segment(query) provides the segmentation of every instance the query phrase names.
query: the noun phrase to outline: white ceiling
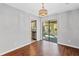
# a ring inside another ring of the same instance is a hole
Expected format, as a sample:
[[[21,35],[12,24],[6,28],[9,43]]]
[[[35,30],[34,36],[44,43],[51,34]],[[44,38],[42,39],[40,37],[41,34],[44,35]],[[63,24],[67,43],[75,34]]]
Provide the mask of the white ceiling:
[[[79,8],[79,3],[45,3],[45,7],[48,11],[48,15],[55,14],[53,13],[58,13],[70,10],[77,9]],[[40,8],[41,10],[41,3],[8,3],[8,5],[15,7],[24,11],[35,15],[38,16],[38,12]]]

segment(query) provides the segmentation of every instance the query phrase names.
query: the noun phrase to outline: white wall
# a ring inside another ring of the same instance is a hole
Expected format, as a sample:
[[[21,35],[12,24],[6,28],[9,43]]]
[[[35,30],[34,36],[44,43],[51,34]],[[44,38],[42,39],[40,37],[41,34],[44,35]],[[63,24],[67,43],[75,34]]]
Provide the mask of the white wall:
[[[26,45],[30,43],[31,41],[31,21],[30,17],[36,17],[32,15],[24,12],[15,8],[12,7],[5,4],[0,4],[0,54],[6,53],[8,51],[16,48],[26,44]]]
[[[57,34],[58,39],[58,43],[61,44],[70,46],[75,48],[79,48],[79,9],[75,10],[74,10],[61,13],[53,15],[51,15],[47,17],[43,18],[46,19],[57,19],[58,27],[58,36]]]
[[[79,17],[79,10],[72,10],[74,11],[70,11],[63,13],[59,14],[58,17],[58,23],[59,27],[58,30],[59,28],[58,35],[58,43],[61,44],[67,45],[75,48],[79,48],[79,35],[78,37],[79,33],[79,19],[78,21]]]

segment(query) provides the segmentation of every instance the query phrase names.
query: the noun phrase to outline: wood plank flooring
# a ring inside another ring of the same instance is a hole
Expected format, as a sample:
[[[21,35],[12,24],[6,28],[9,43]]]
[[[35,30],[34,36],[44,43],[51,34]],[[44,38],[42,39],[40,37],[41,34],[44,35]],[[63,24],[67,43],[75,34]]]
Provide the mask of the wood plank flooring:
[[[29,45],[25,46],[21,48],[11,52],[4,55],[2,56],[79,56],[79,49],[77,49],[70,47],[62,45],[59,45],[55,43],[43,40],[39,41],[37,41]]]

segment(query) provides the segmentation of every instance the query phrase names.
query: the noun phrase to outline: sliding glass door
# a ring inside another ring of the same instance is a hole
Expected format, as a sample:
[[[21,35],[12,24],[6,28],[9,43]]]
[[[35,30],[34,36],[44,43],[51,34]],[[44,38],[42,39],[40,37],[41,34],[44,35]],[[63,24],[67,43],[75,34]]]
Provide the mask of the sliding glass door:
[[[51,20],[43,22],[43,29],[42,33],[43,35],[43,39],[49,41],[57,43],[57,36],[56,38],[57,34],[57,21],[52,21]]]

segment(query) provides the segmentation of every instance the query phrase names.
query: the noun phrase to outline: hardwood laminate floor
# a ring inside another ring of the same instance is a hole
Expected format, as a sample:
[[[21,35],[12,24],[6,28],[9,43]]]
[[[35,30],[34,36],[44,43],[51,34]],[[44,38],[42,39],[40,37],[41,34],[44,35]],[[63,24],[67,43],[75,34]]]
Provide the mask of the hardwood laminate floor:
[[[4,56],[79,56],[79,49],[74,48],[62,45],[59,45],[55,43],[43,40],[39,41],[37,41],[29,45],[28,45],[16,50],[3,55]]]

